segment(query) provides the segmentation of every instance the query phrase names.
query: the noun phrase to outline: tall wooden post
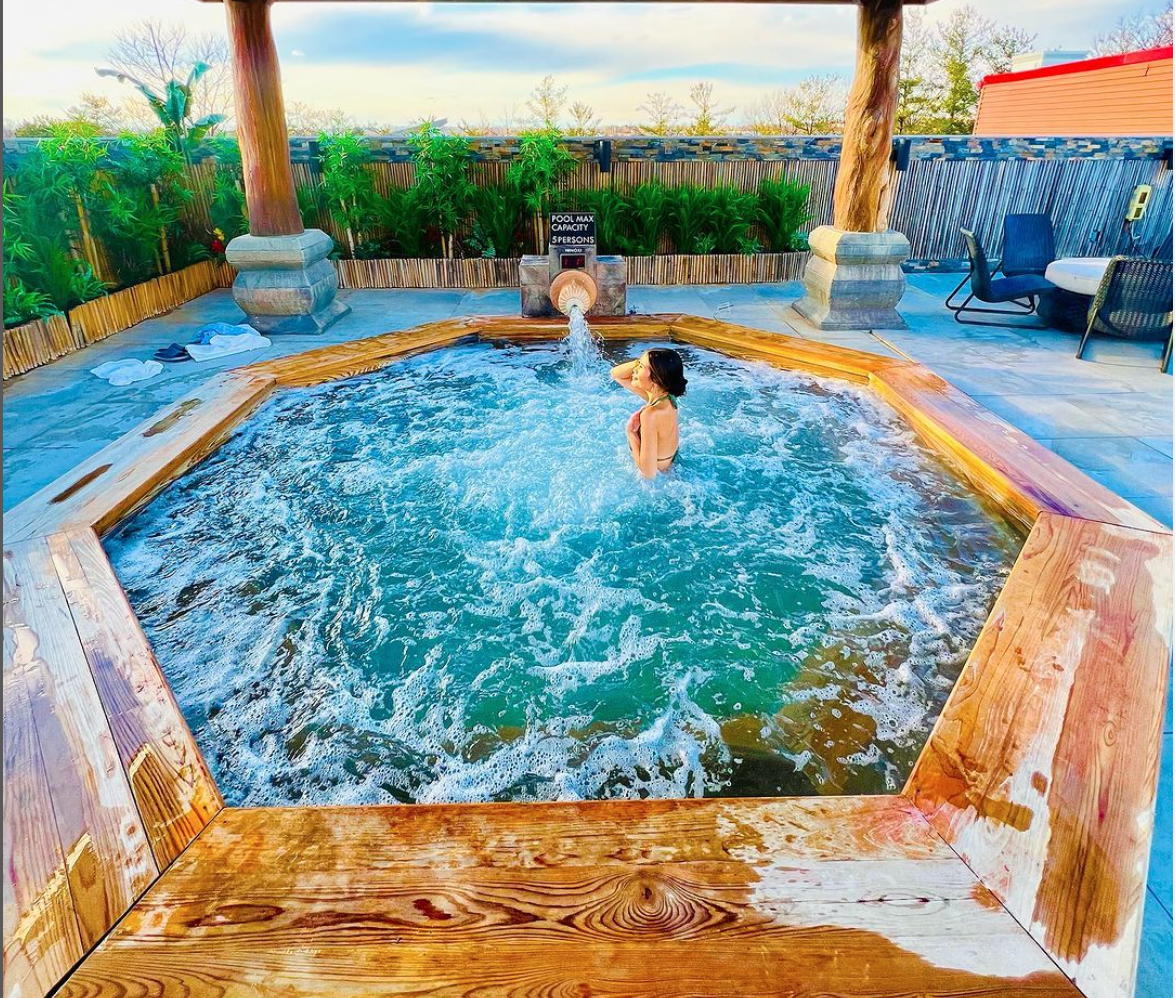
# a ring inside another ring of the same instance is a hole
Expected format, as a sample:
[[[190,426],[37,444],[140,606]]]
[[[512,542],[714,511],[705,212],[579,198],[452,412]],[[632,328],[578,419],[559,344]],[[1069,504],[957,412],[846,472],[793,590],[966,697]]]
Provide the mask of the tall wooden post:
[[[233,70],[237,135],[242,158],[250,232],[257,236],[295,235],[303,231],[289,156],[289,142],[285,119],[278,58],[270,23],[270,0],[225,0],[229,42]]]
[[[887,229],[890,197],[889,168],[894,122],[897,106],[902,33],[902,0],[859,0],[858,45],[855,72],[846,110],[842,151],[834,192],[834,227],[845,231],[879,232]]]
[[[320,332],[350,310],[336,299],[338,277],[328,257],[334,245],[330,236],[318,229],[303,229],[291,165],[277,52],[270,27],[270,0],[224,0],[233,70],[237,133],[242,159],[250,232],[230,241],[225,256],[238,272],[233,285],[234,299],[244,312],[248,322],[262,334]]]
[[[897,100],[902,31],[902,0],[858,0],[858,46],[855,73],[847,105],[841,158],[834,190],[832,226],[819,226],[809,234],[812,255],[805,272],[806,295],[793,306],[801,316],[820,329],[850,329],[901,328],[906,325],[896,308],[906,286],[901,264],[910,254],[907,237],[887,227],[890,203],[889,164]]]

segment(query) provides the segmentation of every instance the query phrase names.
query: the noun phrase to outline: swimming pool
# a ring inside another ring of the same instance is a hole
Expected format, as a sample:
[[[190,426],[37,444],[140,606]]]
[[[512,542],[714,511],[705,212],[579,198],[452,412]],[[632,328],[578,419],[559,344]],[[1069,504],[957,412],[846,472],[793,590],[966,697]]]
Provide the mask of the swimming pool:
[[[558,345],[458,347],[403,361],[377,374],[276,395],[218,452],[107,538],[108,551],[228,804],[257,804],[885,792],[896,790],[909,770],[1018,551],[1022,539],[918,443],[893,412],[853,385],[684,348],[691,386],[682,406],[682,465],[652,484],[638,480],[620,426],[639,402],[606,380],[603,367],[582,372]],[[645,346],[614,349],[612,363]]]

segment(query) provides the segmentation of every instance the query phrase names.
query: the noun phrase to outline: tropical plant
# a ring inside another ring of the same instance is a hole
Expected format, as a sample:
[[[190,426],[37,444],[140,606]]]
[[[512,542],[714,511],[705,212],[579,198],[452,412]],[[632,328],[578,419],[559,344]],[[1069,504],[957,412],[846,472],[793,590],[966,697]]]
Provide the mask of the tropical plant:
[[[713,250],[701,249],[697,252],[707,252],[753,254],[759,250],[759,243],[751,236],[751,230],[756,221],[758,202],[755,192],[745,192],[730,184],[721,184],[710,189],[711,203],[709,232],[713,237]]]
[[[463,137],[446,135],[432,122],[426,122],[409,135],[409,144],[413,151],[417,203],[423,208],[439,232],[444,256],[451,260],[455,255],[456,235],[469,216],[473,191],[468,169],[470,158],[469,144]]]
[[[209,202],[209,212],[213,230],[221,233],[222,240],[226,243],[237,236],[248,232],[248,217],[243,181],[243,167],[237,142],[222,136],[217,136],[207,141],[206,146],[213,158],[213,168]]]
[[[19,278],[5,278],[3,290],[3,308],[4,328],[10,328],[37,319],[44,318],[59,312],[49,297],[42,292],[28,288]]]
[[[470,244],[484,257],[511,257],[518,244],[519,229],[524,203],[521,193],[514,184],[507,182],[499,185],[474,188],[471,201],[474,220]]]
[[[187,157],[192,147],[206,136],[217,125],[225,120],[225,114],[208,114],[192,121],[193,97],[193,87],[211,69],[208,63],[196,61],[185,81],[168,80],[164,85],[161,92],[157,92],[144,82],[121,71],[113,69],[97,69],[97,75],[104,77],[112,77],[121,82],[129,82],[144,96],[175,149]]]
[[[661,235],[666,223],[670,206],[667,188],[660,181],[647,181],[634,188],[628,198],[629,225],[631,236],[627,243],[626,252],[632,255],[654,255],[658,252]]]
[[[322,169],[322,190],[328,212],[346,235],[349,256],[356,257],[356,243],[369,236],[376,223],[377,202],[372,173],[367,167],[372,158],[370,150],[357,131],[332,134],[320,133],[318,140],[320,162]]]
[[[518,154],[508,169],[507,180],[519,190],[526,208],[532,217],[536,253],[542,253],[546,250],[547,236],[546,218],[556,207],[562,181],[576,169],[576,161],[564,144],[562,133],[556,128],[548,127],[521,133]]]
[[[712,230],[712,221],[715,210],[714,190],[690,183],[669,189],[669,229],[678,253],[693,254],[706,252],[700,242],[703,236]]]
[[[44,294],[59,312],[105,294],[107,290],[106,283],[98,279],[89,263],[72,257],[58,246],[50,237],[37,233],[29,233],[27,237],[30,253],[18,277],[29,287]]]
[[[767,240],[767,248],[772,252],[786,252],[805,248],[805,240],[798,230],[813,217],[808,210],[809,186],[784,179],[766,178],[760,182],[758,190],[757,220]]]
[[[631,215],[631,207],[626,197],[612,186],[603,188],[577,189],[569,192],[569,208],[574,210],[591,211],[596,215],[597,247],[599,252],[608,254],[624,252]]]
[[[185,160],[162,128],[145,135],[124,134],[104,176],[105,194],[96,221],[96,228],[115,272],[122,283],[132,283],[169,272],[176,266],[189,262],[188,241],[180,240],[182,210],[194,197],[184,174]]]
[[[428,210],[418,188],[413,187],[406,189],[392,189],[379,205],[382,226],[387,232],[392,251],[397,255],[409,258],[420,258],[428,255],[427,248]]]

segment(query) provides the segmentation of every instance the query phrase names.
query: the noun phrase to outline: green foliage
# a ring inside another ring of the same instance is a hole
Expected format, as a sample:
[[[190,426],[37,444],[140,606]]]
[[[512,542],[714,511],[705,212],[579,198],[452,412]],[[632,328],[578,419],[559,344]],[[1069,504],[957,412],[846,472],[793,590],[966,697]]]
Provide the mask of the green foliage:
[[[326,207],[334,221],[345,231],[350,256],[355,257],[357,244],[372,231],[377,223],[378,202],[371,171],[366,167],[372,158],[370,150],[357,131],[319,135],[319,156],[322,169],[321,188]]]
[[[393,189],[381,203],[380,208],[382,226],[388,232],[388,241],[392,254],[408,258],[419,258],[432,255],[427,244],[427,232],[429,224],[428,209],[417,187],[406,189]]]
[[[218,136],[205,142],[205,148],[212,154],[213,170],[209,202],[209,212],[214,234],[219,231],[223,242],[227,243],[236,236],[248,233],[248,220],[241,155],[236,141],[223,136]]]
[[[175,150],[187,156],[194,145],[206,137],[213,128],[225,120],[225,114],[209,114],[197,120],[191,120],[193,87],[211,67],[205,63],[197,61],[185,81],[169,80],[165,85],[162,92],[158,93],[141,81],[115,70],[107,69],[98,70],[98,75],[117,78],[120,82],[128,82],[141,93],[156,116],[169,142]]]
[[[459,136],[447,135],[429,121],[410,134],[409,143],[413,151],[416,177],[415,186],[420,204],[441,236],[445,256],[450,259],[455,256],[456,235],[468,218],[473,195],[473,185],[469,176],[470,149],[467,140]]]
[[[564,144],[562,133],[556,128],[548,127],[521,133],[518,155],[508,168],[507,179],[521,194],[525,208],[533,216],[535,224],[536,252],[542,253],[546,248],[546,217],[557,208],[560,188],[563,180],[576,169],[576,161]]]
[[[36,233],[29,233],[27,238],[31,254],[17,277],[32,288],[44,294],[59,312],[105,294],[107,289],[105,283],[98,279],[88,263],[72,257],[58,246],[50,237]]]
[[[183,209],[193,196],[184,176],[185,161],[163,129],[144,135],[125,134],[108,160],[109,164],[104,173],[105,190],[100,209],[94,215],[94,232],[107,249],[107,253],[121,284],[135,283],[167,272],[186,260],[172,260],[173,249],[177,253],[187,246],[182,237],[180,221]]]
[[[630,235],[625,251],[632,255],[642,256],[655,255],[658,251],[660,237],[669,215],[670,200],[667,188],[659,181],[646,181],[632,190],[628,198],[628,206]]]
[[[700,243],[704,235],[711,233],[710,246],[714,241],[712,227],[715,205],[713,189],[688,183],[669,189],[669,228],[677,253],[694,254],[706,252],[706,243]]]
[[[805,240],[798,230],[813,217],[808,210],[809,186],[782,179],[765,178],[759,185],[758,194],[757,219],[767,240],[767,248],[772,252],[786,252],[805,249]]]
[[[4,281],[3,294],[3,308],[4,328],[10,328],[37,319],[44,318],[59,312],[47,294],[26,287],[20,279],[15,277]]]
[[[758,199],[755,193],[742,191],[730,184],[721,184],[710,189],[711,205],[709,234],[713,239],[713,253],[754,255],[759,249],[759,244],[750,234],[757,217]]]
[[[597,251],[604,254],[623,253],[627,242],[631,215],[631,206],[628,199],[619,191],[612,187],[585,189],[570,192],[569,209],[595,212],[597,225]]]
[[[474,219],[470,244],[482,257],[512,257],[519,244],[519,231],[524,201],[521,193],[514,184],[509,183],[473,189],[471,203]]]

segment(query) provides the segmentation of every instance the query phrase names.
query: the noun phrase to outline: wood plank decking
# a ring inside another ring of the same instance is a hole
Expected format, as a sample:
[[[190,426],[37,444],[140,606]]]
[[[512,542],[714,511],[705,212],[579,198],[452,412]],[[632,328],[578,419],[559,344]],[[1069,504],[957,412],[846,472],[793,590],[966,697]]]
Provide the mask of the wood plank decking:
[[[225,810],[69,980],[60,995],[192,993],[212,994],[353,995],[722,995],[737,998],[807,992],[834,995],[1077,994],[1070,982],[902,797],[779,801],[709,801],[240,810]]]
[[[274,389],[351,376],[418,352],[472,339],[528,341],[552,336],[558,324],[508,319],[455,319],[221,374],[4,516],[4,923],[5,995],[67,995],[955,995],[1064,994],[1127,998],[1133,990],[1171,640],[1172,545],[1170,532],[917,365],[694,317],[666,315],[599,323],[606,338],[664,337],[857,382],[875,389],[935,448],[1028,529],[1030,538],[902,795],[896,797],[375,808],[225,809],[98,538],[212,450]]]

